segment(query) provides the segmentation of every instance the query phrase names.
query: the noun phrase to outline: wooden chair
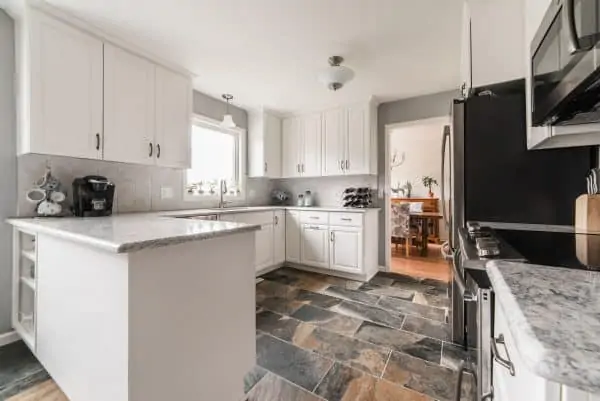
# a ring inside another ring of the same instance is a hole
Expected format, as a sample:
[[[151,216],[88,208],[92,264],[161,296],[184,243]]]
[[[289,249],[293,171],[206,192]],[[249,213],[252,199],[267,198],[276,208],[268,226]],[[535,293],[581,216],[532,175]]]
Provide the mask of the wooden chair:
[[[407,203],[393,203],[391,206],[391,235],[392,243],[395,244],[397,250],[400,243],[405,242],[406,256],[410,256],[410,248],[414,240],[419,238],[419,231],[418,227],[411,227],[410,222],[410,205]]]

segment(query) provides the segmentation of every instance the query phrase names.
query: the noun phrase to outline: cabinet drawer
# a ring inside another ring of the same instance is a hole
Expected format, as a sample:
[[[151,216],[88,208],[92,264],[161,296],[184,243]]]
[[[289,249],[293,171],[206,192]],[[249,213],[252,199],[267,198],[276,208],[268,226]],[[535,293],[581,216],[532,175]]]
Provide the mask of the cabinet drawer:
[[[322,212],[302,211],[300,214],[300,222],[308,224],[325,224],[325,225],[329,224],[329,212]]]
[[[363,223],[363,213],[330,213],[329,219],[330,225],[335,226],[351,226],[362,227]]]
[[[223,214],[221,220],[228,221],[232,221],[249,224],[264,225],[273,224],[274,222],[273,211],[266,211],[264,212],[255,212],[243,213],[227,214]]]

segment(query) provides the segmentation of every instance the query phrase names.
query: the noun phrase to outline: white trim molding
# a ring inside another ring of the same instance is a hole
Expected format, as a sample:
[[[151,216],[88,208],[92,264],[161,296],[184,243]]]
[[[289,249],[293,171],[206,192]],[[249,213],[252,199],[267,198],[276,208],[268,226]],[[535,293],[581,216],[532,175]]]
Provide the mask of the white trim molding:
[[[14,331],[13,331],[8,332],[3,334],[0,334],[0,347],[13,343],[19,340],[20,338],[18,334]]]

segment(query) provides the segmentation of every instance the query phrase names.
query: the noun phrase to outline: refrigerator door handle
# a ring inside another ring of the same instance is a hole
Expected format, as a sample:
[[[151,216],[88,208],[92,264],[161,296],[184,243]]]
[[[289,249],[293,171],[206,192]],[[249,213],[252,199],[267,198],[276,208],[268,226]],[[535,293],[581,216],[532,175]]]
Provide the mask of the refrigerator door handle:
[[[450,137],[450,125],[444,126],[443,135],[441,155],[442,162],[441,163],[441,192],[442,214],[444,223],[447,229],[450,229],[450,223],[446,209],[446,199],[445,192],[446,194],[445,181],[445,174],[446,152],[447,142]]]

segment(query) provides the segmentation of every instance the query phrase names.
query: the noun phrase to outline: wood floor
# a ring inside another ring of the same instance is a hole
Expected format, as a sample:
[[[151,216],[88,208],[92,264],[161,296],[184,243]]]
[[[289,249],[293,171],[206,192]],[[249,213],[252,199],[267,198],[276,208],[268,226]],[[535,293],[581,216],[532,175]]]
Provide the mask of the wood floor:
[[[68,401],[68,399],[52,380],[48,380],[30,388],[25,391],[7,399],[6,401]]]
[[[420,278],[429,278],[437,280],[449,282],[451,279],[451,272],[448,262],[442,259],[440,245],[429,244],[428,257],[425,258],[417,256],[417,251],[413,249],[410,257],[405,257],[405,251],[403,247],[399,247],[398,252],[393,245],[392,249],[391,271],[393,272]]]

